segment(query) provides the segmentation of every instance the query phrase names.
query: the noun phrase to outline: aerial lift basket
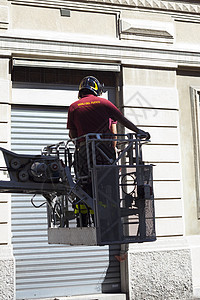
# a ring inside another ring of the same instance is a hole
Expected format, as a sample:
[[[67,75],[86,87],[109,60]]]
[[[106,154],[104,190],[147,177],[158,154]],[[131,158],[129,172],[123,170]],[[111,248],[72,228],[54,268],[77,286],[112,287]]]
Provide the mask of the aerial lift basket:
[[[142,159],[142,146],[148,142],[141,139],[133,134],[118,134],[113,137],[94,133],[81,138],[46,146],[43,150],[41,155],[21,155],[1,148],[7,167],[1,169],[8,172],[11,181],[0,181],[0,192],[22,193],[43,195],[47,204],[48,232],[48,241],[52,244],[85,245],[105,245],[156,241],[155,226],[154,201],[153,188],[152,165],[144,163]],[[113,152],[112,142],[117,142],[117,153]],[[31,202],[36,207],[33,196]]]

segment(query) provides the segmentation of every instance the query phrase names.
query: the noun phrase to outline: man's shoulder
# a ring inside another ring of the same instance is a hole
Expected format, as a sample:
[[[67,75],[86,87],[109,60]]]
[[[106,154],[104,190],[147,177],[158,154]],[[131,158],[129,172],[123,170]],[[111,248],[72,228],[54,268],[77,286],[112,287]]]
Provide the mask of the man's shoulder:
[[[74,101],[74,102],[70,104],[69,108],[71,109],[77,106],[77,105],[79,101],[80,100],[78,100]]]
[[[81,105],[86,103],[88,104],[92,104],[96,103],[94,104],[100,103],[105,105],[109,105],[110,103],[110,101],[102,97],[100,97],[93,95],[90,94],[90,95],[85,96],[73,102],[70,106],[70,110],[72,110],[76,109],[76,108],[81,106]]]
[[[101,103],[108,104],[109,106],[110,101],[105,98],[101,97],[96,97]]]

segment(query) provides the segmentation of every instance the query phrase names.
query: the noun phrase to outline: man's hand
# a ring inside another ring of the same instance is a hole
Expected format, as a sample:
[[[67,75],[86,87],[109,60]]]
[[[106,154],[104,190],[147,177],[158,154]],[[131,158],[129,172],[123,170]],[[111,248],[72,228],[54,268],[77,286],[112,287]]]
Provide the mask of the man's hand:
[[[144,131],[140,129],[139,130],[137,133],[137,136],[141,138],[145,138],[147,140],[151,139],[150,138],[150,134],[149,133]]]

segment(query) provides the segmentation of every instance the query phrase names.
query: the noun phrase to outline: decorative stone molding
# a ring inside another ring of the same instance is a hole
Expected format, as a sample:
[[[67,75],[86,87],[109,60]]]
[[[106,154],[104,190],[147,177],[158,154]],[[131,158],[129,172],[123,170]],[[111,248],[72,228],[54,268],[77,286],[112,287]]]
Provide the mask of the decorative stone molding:
[[[41,38],[35,39],[28,37],[17,37],[15,34],[15,38],[12,37],[0,36],[0,53],[8,56],[15,52],[17,55],[26,57],[30,55],[32,56],[51,57],[56,56],[57,58],[62,57],[70,57],[71,60],[78,57],[82,60],[88,59],[97,61],[98,60],[113,62],[119,61],[123,64],[148,65],[158,66],[162,67],[175,68],[179,65],[183,65],[199,67],[200,65],[200,60],[199,51],[188,51],[188,49],[176,50],[154,49],[154,51],[150,48],[139,47],[121,44],[102,44],[102,45],[93,43],[88,46],[87,43],[79,43],[72,41],[62,41],[46,39],[41,44]]]
[[[165,10],[182,12],[196,14],[196,13],[200,14],[200,5],[195,3],[192,4],[183,2],[183,3],[175,1],[149,0],[87,0],[82,2],[98,2],[107,3],[126,6],[126,5],[141,8],[146,8],[158,10]]]
[[[140,40],[152,42],[158,42],[173,43],[174,37],[174,26],[172,22],[164,22],[152,20],[149,20],[147,25],[146,20],[134,19],[121,19],[120,22],[120,38],[123,39]]]
[[[196,3],[197,2],[191,3],[192,1],[188,2],[179,0],[179,1],[157,0],[79,0],[75,2],[77,3],[76,4],[79,2],[86,3],[97,3],[114,5],[121,6],[126,6],[140,8],[144,8],[162,11],[168,11],[184,13],[196,14],[200,14],[200,4]],[[31,5],[35,4],[39,5],[58,6],[66,7],[72,4],[70,1],[64,1],[62,0],[58,2],[59,1],[53,0],[42,0],[44,1],[34,0],[27,1],[21,0],[8,0],[14,3],[23,3],[27,5]]]

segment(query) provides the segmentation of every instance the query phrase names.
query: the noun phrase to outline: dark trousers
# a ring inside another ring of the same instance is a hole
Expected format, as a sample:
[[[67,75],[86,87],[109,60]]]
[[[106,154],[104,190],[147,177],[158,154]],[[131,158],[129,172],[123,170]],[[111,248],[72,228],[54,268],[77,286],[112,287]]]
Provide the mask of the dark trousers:
[[[75,154],[75,171],[78,181],[80,178],[80,184],[83,190],[92,198],[93,198],[91,173],[90,175],[89,170],[93,165],[93,157],[92,152],[90,147],[89,152],[89,162],[87,156],[86,145],[82,145],[76,149]],[[98,143],[97,147],[95,147],[95,151],[96,163],[98,165],[107,165],[111,164],[115,161],[116,157],[115,150],[111,141],[106,143]],[[91,209],[88,207],[83,202],[79,204],[84,204],[87,211],[87,214],[84,208],[84,214],[79,208],[79,212],[77,215],[77,227],[83,226],[84,227],[91,226],[91,218],[93,223],[94,223],[94,211],[91,215]],[[106,154],[107,157],[105,157],[102,153],[102,152]],[[108,156],[109,159],[107,159]]]

